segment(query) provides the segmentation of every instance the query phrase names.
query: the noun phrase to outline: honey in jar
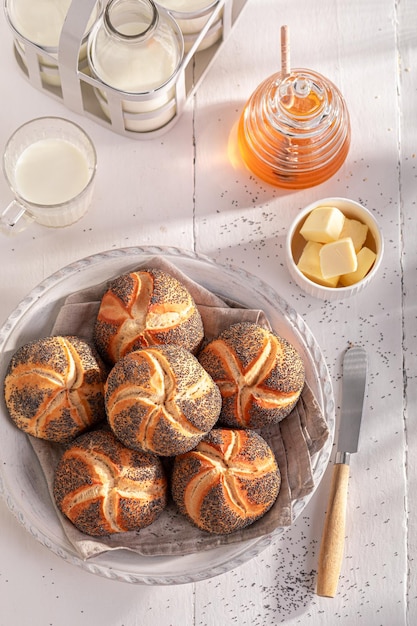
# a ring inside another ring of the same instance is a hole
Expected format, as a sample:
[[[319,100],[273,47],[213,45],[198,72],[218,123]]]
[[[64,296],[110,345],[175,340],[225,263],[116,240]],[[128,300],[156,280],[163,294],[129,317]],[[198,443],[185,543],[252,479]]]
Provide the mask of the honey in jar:
[[[345,101],[337,87],[325,77],[314,71],[305,69],[293,69],[287,74],[278,72],[263,81],[253,93],[246,104],[238,124],[238,143],[241,154],[246,165],[256,176],[275,186],[292,189],[298,189],[310,187],[320,184],[335,174],[344,162],[348,153],[350,144],[350,127],[349,116]]]

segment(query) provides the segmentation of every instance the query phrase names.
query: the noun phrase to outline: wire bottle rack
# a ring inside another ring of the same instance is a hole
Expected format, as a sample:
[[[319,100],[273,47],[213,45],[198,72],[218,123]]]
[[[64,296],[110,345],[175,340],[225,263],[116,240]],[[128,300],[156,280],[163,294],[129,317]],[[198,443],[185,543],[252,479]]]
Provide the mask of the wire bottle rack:
[[[146,93],[123,92],[108,85],[92,75],[89,69],[86,52],[86,35],[93,16],[99,14],[98,0],[72,0],[67,13],[56,50],[41,47],[21,35],[11,21],[9,8],[10,0],[3,0],[6,17],[13,34],[15,60],[31,85],[49,96],[63,102],[68,109],[85,116],[119,134],[138,139],[149,139],[163,135],[171,129],[181,115],[187,102],[195,93],[228,37],[247,0],[218,0],[211,10],[207,21],[191,43],[185,46],[185,50],[179,69],[171,79],[159,88]],[[162,108],[152,109],[152,101],[160,101],[161,95],[168,94]],[[145,104],[137,108],[123,105],[130,101]],[[159,11],[167,11],[162,7],[158,6]]]

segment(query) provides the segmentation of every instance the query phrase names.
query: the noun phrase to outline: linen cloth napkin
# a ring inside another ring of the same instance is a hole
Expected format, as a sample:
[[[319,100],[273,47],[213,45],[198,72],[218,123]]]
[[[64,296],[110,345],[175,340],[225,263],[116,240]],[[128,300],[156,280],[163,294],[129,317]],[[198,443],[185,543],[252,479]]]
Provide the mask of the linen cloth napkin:
[[[281,488],[275,504],[262,518],[246,528],[227,535],[215,535],[207,533],[194,526],[177,511],[176,506],[170,499],[167,507],[156,521],[145,529],[101,537],[91,537],[82,533],[56,509],[67,537],[82,558],[86,559],[109,550],[128,549],[143,555],[183,555],[210,549],[219,546],[248,540],[267,535],[279,527],[290,525],[293,519],[292,510],[294,501],[310,493],[314,487],[311,459],[323,446],[329,435],[327,423],[311,390],[306,383],[297,405],[289,415],[279,423],[257,430],[273,449],[281,474]],[[220,298],[195,282],[162,257],[156,257],[137,269],[151,268],[164,270],[174,276],[187,287],[194,299],[202,317],[205,333],[205,341],[210,341],[231,324],[242,321],[250,321],[271,328],[263,311],[245,308],[241,305]],[[108,281],[69,295],[58,314],[52,331],[53,335],[76,335],[92,343],[93,328],[102,296],[107,288]],[[52,493],[55,467],[63,451],[62,446],[31,437],[30,441],[42,467],[53,503]],[[169,479],[170,459],[164,459]]]

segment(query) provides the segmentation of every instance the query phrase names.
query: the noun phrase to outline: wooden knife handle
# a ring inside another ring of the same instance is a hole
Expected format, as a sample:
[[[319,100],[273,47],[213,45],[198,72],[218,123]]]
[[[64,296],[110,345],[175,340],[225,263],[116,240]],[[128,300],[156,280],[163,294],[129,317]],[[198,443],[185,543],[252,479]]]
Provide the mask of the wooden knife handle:
[[[334,465],[330,492],[328,504],[321,542],[318,566],[317,591],[317,596],[334,597],[336,593],[343,559],[346,519],[346,512],[347,496],[349,476],[349,464],[338,463]]]

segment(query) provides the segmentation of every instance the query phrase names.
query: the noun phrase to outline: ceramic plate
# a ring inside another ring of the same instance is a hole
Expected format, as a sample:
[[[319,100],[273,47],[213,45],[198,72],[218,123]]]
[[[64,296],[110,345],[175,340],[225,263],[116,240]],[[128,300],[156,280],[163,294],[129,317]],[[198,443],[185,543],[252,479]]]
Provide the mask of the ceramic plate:
[[[250,308],[263,309],[275,331],[289,340],[301,352],[306,368],[306,377],[321,407],[329,426],[330,436],[322,449],[313,459],[313,473],[316,489],[327,466],[331,454],[334,431],[334,401],[331,382],[322,353],[306,323],[270,286],[243,270],[219,265],[207,258],[194,253],[173,248],[147,247],[136,247],[108,251],[90,256],[68,265],[39,284],[17,307],[0,330],[0,378],[2,382],[10,359],[17,348],[30,340],[49,334],[59,310],[68,295],[133,269],[157,255],[164,257],[192,279],[218,295],[230,298]],[[54,553],[76,566],[95,574],[126,582],[144,584],[172,584],[187,583],[212,577],[230,570],[254,557],[269,545],[272,539],[285,532],[286,528],[279,528],[270,535],[185,556],[144,557],[124,550],[110,551],[85,561],[79,557],[65,535],[50,498],[40,466],[27,437],[13,425],[8,417],[3,397],[0,402],[0,437],[1,443],[0,490],[10,510],[29,533]],[[293,508],[295,519],[299,516],[314,492],[296,501]]]

